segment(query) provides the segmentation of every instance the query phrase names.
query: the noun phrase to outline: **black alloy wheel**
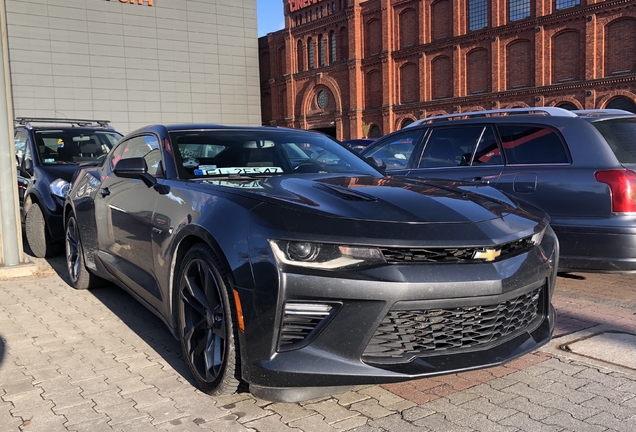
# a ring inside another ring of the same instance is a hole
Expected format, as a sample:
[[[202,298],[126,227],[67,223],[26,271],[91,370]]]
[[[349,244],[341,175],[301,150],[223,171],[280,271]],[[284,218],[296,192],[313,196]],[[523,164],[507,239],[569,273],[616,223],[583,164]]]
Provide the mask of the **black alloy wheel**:
[[[84,289],[91,288],[97,285],[99,279],[88,270],[85,265],[83,250],[76,218],[72,212],[67,218],[65,239],[67,268],[70,281],[72,287],[79,290]]]
[[[229,299],[228,290],[229,284],[214,253],[207,245],[197,244],[191,248],[184,257],[178,281],[178,316],[179,334],[185,359],[199,389],[209,394],[219,395],[235,393],[240,383],[240,362],[238,358],[238,339],[235,310]]]

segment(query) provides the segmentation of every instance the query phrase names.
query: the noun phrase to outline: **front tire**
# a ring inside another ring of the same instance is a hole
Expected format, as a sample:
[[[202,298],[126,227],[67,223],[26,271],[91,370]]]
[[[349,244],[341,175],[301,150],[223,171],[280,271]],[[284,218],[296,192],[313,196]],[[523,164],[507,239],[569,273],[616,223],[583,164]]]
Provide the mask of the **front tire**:
[[[66,257],[67,268],[70,281],[73,288],[80,290],[96,287],[101,280],[87,269],[85,265],[84,254],[76,218],[72,212],[67,218],[65,235]]]
[[[62,252],[62,242],[53,242],[48,234],[45,219],[41,208],[38,203],[33,203],[29,208],[25,216],[25,230],[27,243],[34,256],[38,258],[43,258],[52,257],[58,255]]]
[[[206,244],[195,244],[185,255],[179,266],[179,276],[177,282],[177,296],[176,301],[179,337],[186,362],[191,372],[197,387],[202,391],[211,395],[227,395],[235,393],[241,384],[239,349],[235,309],[229,298],[230,284],[214,252]]]

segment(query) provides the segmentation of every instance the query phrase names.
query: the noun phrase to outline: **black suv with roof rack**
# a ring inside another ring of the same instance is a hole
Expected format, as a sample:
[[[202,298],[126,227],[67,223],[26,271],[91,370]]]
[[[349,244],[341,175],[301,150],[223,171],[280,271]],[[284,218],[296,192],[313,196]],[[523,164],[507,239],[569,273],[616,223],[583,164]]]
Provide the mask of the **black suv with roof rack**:
[[[34,256],[42,258],[53,256],[62,252],[64,235],[63,220],[63,203],[70,186],[70,180],[81,164],[101,161],[122,135],[109,126],[109,120],[99,120],[40,118],[18,117],[15,121],[15,131],[14,140],[18,177],[18,190],[21,218],[25,226],[26,241]]]
[[[385,136],[361,152],[363,156],[383,161],[388,174],[415,177],[462,180],[486,183],[542,209],[551,216],[551,224],[560,241],[561,249],[560,271],[622,272],[636,272],[636,115],[622,110],[590,110],[572,111],[551,107],[535,107],[461,113],[422,119],[401,130]]]

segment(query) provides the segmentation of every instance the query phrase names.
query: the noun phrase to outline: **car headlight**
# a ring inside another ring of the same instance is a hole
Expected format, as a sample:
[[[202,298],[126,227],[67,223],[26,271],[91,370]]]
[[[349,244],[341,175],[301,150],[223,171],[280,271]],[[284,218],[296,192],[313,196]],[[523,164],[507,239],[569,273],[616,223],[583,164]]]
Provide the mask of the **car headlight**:
[[[278,262],[294,266],[316,269],[330,270],[348,268],[363,267],[385,263],[384,257],[378,248],[317,243],[300,241],[270,240],[269,242],[273,252]]]
[[[62,179],[59,178],[55,180],[50,184],[50,190],[52,194],[61,198],[66,198],[70,190],[70,183]]]
[[[542,243],[546,230],[546,228],[545,228],[540,231],[541,232],[536,233],[532,236],[531,241],[534,245],[539,245]]]

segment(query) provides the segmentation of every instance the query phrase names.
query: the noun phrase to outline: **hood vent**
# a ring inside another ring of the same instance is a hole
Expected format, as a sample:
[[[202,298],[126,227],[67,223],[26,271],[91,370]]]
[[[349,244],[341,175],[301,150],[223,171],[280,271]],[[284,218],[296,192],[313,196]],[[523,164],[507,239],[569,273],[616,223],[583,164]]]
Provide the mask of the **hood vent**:
[[[344,187],[336,185],[324,183],[317,183],[313,186],[315,187],[336,195],[347,200],[358,201],[377,201],[377,198],[373,196],[357,191]]]

